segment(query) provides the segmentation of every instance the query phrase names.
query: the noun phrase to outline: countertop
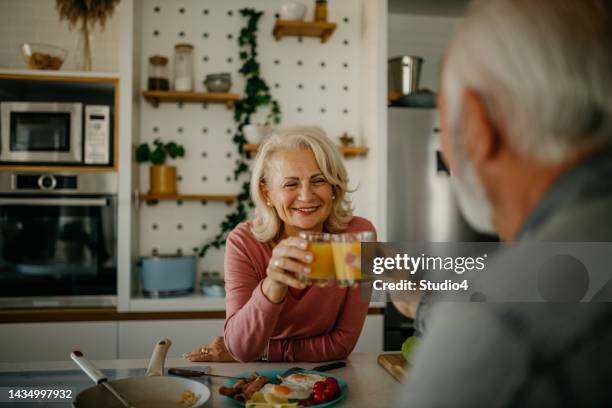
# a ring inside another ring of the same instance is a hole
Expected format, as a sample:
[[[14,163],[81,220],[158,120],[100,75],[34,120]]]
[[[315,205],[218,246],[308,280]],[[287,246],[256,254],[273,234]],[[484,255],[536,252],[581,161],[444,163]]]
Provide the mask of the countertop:
[[[346,380],[349,389],[348,396],[334,407],[391,407],[402,386],[382,368],[377,363],[378,353],[354,353],[346,360],[347,366],[343,368],[334,370],[328,373]],[[209,366],[211,374],[235,375],[244,371],[253,371],[274,368],[288,368],[297,366],[309,369],[323,363],[267,363],[263,362],[243,363],[191,363],[179,358],[171,358],[166,361],[166,367]],[[55,362],[23,363],[0,363],[0,371],[27,371],[76,369],[75,363],[69,361]],[[148,361],[144,359],[136,359],[132,360],[110,360],[94,361],[98,368],[103,369],[118,368],[122,369],[135,368],[143,368],[147,366]],[[205,407],[237,407],[232,402],[218,394],[218,389],[225,380],[217,378],[212,378],[212,398]]]

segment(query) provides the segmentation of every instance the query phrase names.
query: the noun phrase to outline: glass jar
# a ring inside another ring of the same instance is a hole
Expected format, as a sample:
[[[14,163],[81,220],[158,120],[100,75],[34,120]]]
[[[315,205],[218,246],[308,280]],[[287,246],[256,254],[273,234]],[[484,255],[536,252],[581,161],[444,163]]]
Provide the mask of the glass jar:
[[[327,22],[327,16],[328,12],[327,5],[327,0],[316,0],[315,4],[314,17],[314,21],[321,22]]]
[[[163,56],[158,55],[154,55],[149,58],[148,75],[148,90],[153,91],[169,91],[169,85],[168,58]]]
[[[194,78],[193,77],[193,45],[185,43],[180,43],[175,45],[174,54],[174,91],[189,92],[193,91]]]

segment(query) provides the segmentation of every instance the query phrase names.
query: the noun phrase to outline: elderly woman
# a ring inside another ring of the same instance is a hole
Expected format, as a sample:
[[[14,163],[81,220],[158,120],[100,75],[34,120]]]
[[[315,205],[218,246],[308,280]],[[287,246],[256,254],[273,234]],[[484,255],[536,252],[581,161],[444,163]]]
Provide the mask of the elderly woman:
[[[345,358],[353,349],[359,337],[368,310],[368,301],[359,288],[350,288],[306,286],[297,275],[308,275],[313,255],[307,251],[307,243],[297,235],[302,231],[339,233],[343,232],[374,231],[372,224],[363,218],[354,216],[347,195],[348,176],[336,147],[318,127],[295,127],[273,134],[262,146],[254,165],[251,181],[251,194],[256,206],[256,219],[239,224],[228,236],[225,255],[226,311],[224,346],[235,359],[242,361],[265,359],[272,361],[322,361]],[[194,361],[205,361],[197,353],[210,353],[207,347],[185,356]],[[213,345],[218,353],[221,342],[218,338]]]

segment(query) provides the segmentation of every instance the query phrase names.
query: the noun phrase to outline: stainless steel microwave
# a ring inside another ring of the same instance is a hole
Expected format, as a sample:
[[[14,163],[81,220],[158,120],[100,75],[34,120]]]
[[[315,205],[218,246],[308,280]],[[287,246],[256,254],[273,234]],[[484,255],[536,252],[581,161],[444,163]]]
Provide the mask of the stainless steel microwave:
[[[110,107],[106,105],[84,105],[80,103],[24,102],[1,102],[0,107],[0,162],[13,164],[44,165],[111,165],[112,140]]]

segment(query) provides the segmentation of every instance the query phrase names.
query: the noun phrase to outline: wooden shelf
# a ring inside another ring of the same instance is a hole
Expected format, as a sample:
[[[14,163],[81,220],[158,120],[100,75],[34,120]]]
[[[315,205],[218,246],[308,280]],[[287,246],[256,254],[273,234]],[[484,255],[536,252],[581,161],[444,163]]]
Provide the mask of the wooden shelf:
[[[206,202],[211,201],[224,202],[229,205],[237,199],[236,195],[222,195],[200,194],[138,194],[139,200],[144,201],[148,204],[155,204],[160,201],[197,201]]]
[[[226,104],[227,108],[231,109],[236,101],[240,100],[240,95],[232,93],[215,93],[193,92],[161,91],[143,91],[142,94],[145,99],[155,107],[158,107],[161,102],[181,102],[204,103],[222,103]]]
[[[70,81],[79,82],[115,82],[119,80],[119,74],[114,72],[96,72],[74,71],[50,70],[15,69],[10,69],[0,68],[0,75],[2,78],[13,79],[29,79],[52,80]]]
[[[346,147],[340,146],[338,147],[340,151],[345,157],[346,158],[354,156],[364,156],[369,152],[369,148],[364,146],[354,146]]]
[[[334,23],[306,21],[281,20],[277,19],[273,31],[273,35],[278,42],[284,37],[290,36],[305,37],[315,37],[320,38],[321,43],[326,43],[335,30],[337,25]]]
[[[369,148],[364,146],[349,146],[351,147],[338,146],[339,151],[343,154],[345,158],[350,158],[356,156],[365,156],[369,152]],[[260,146],[259,144],[245,144],[243,147],[244,150],[249,156],[255,154],[258,150]]]

